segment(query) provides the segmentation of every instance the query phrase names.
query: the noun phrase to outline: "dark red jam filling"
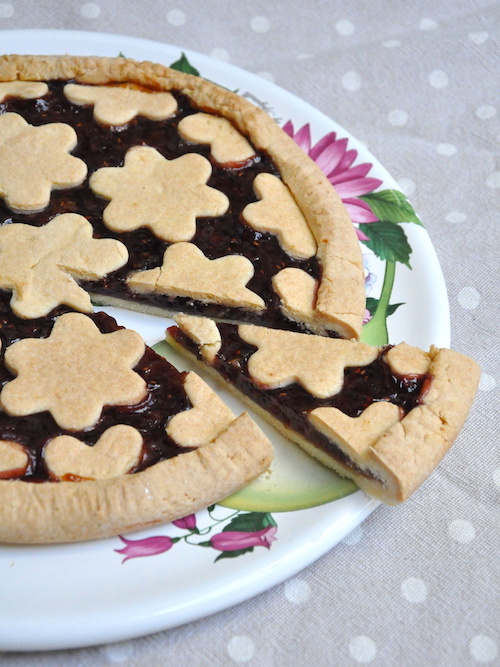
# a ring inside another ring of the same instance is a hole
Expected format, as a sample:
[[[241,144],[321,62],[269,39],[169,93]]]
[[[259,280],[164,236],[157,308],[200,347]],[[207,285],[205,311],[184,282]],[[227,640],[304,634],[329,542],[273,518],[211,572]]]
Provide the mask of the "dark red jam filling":
[[[229,324],[218,324],[222,339],[222,345],[213,366],[223,378],[289,428],[306,438],[309,442],[335,456],[339,461],[352,468],[359,469],[353,461],[338,447],[312,426],[308,419],[309,412],[318,407],[335,407],[351,417],[358,417],[371,403],[379,401],[388,401],[398,406],[404,416],[420,404],[428,384],[429,375],[409,376],[397,376],[384,360],[385,355],[392,346],[385,347],[379,357],[369,365],[361,367],[350,367],[345,369],[343,388],[339,394],[325,399],[315,398],[297,383],[278,389],[266,389],[254,382],[248,373],[248,359],[258,349],[239,338],[237,326]],[[168,329],[171,337],[199,358],[198,346],[175,326]]]
[[[48,411],[24,417],[14,417],[0,411],[0,440],[11,440],[21,444],[27,451],[30,461],[26,473],[18,479],[33,482],[42,482],[50,479],[43,460],[42,451],[46,442],[59,435],[69,434],[91,445],[95,444],[104,431],[117,423],[133,426],[143,435],[144,443],[140,462],[132,472],[138,472],[161,461],[190,450],[177,446],[164,430],[171,416],[192,407],[183,387],[185,373],[181,373],[148,346],[143,357],[134,370],[147,382],[147,396],[140,404],[129,406],[109,406],[104,408],[101,417],[94,426],[78,432],[62,430]],[[10,294],[0,289],[0,338],[2,346],[0,352],[0,389],[14,377],[4,365],[4,352],[9,345],[23,338],[45,338],[49,336],[57,316],[71,310],[61,306],[44,318],[29,320],[21,319],[13,315],[9,307]],[[89,315],[103,334],[120,329],[115,320],[103,312]]]
[[[169,244],[158,239],[147,229],[117,234],[106,228],[102,222],[102,212],[109,202],[93,194],[88,185],[90,175],[99,168],[122,166],[126,152],[133,146],[144,145],[155,147],[166,159],[173,159],[189,152],[197,152],[210,159],[209,147],[188,145],[179,135],[177,126],[181,119],[198,111],[182,93],[171,91],[178,101],[178,110],[173,118],[156,122],[139,116],[123,127],[102,126],[93,120],[93,106],[79,106],[68,101],[63,94],[65,82],[49,81],[49,93],[37,100],[10,98],[0,104],[0,113],[16,112],[32,125],[61,122],[71,125],[77,133],[78,144],[71,154],[84,160],[88,166],[88,176],[80,187],[52,191],[49,207],[40,212],[32,214],[13,213],[0,199],[0,224],[20,222],[41,226],[58,214],[73,212],[83,214],[93,225],[95,238],[109,237],[117,238],[127,246],[131,258],[126,266],[100,280],[85,283],[85,288],[92,292],[180,311],[184,310],[216,318],[252,322],[273,327],[300,330],[304,327],[285,318],[280,311],[279,299],[272,289],[271,278],[285,267],[298,267],[319,280],[321,270],[315,257],[304,262],[288,256],[280,247],[275,236],[256,232],[241,221],[242,209],[256,199],[252,186],[254,178],[262,171],[279,175],[268,154],[256,151],[256,156],[242,165],[230,166],[218,164],[212,160],[212,175],[207,184],[227,194],[230,201],[229,210],[223,216],[197,219],[197,233],[192,240],[210,260],[230,254],[244,255],[254,264],[255,274],[247,286],[263,298],[267,309],[265,315],[252,313],[241,309],[201,303],[187,298],[173,298],[162,295],[139,295],[128,290],[125,281],[130,271],[151,269],[161,265],[165,250]]]

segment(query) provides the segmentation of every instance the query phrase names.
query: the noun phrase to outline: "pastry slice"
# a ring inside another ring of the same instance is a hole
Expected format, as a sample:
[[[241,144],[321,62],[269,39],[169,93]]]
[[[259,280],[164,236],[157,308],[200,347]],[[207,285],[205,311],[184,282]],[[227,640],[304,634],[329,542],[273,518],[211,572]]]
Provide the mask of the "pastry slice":
[[[394,346],[372,347],[363,343],[247,325],[218,324],[189,316],[178,317],[178,327],[168,328],[168,339],[176,348],[201,362],[232,389],[248,404],[286,436],[299,444],[309,453],[340,474],[354,480],[358,486],[388,504],[395,504],[405,500],[429,476],[456,438],[469,412],[479,382],[480,368],[469,358],[451,350],[432,347],[428,353],[404,343]]]
[[[137,333],[120,327],[105,313],[83,314],[61,307],[45,318],[25,319],[13,315],[3,292],[0,313],[0,541],[16,543],[70,542],[110,536],[181,518],[226,497],[265,471],[272,457],[271,445],[245,412],[237,418],[195,373],[181,373],[146,346]]]

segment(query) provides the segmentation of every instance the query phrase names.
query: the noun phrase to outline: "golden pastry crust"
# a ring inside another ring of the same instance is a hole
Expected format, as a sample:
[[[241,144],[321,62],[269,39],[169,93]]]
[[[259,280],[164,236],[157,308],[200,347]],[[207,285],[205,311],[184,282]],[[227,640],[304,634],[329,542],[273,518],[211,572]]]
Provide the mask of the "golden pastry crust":
[[[341,200],[323,173],[304,153],[265,113],[242,98],[205,80],[172,70],[157,64],[136,62],[125,58],[72,57],[68,56],[22,56],[12,55],[0,57],[0,81],[22,80],[41,81],[52,79],[74,79],[80,83],[101,84],[128,82],[160,91],[178,90],[184,93],[203,111],[219,115],[229,120],[258,149],[266,151],[278,168],[284,182],[290,189],[308,223],[318,247],[317,256],[322,269],[322,278],[317,290],[313,314],[309,320],[304,312],[304,322],[313,330],[319,332],[332,328],[345,338],[359,337],[365,305],[364,280],[360,248],[351,222]],[[287,305],[285,299],[282,305],[286,313]]]
[[[161,462],[141,472],[103,480],[38,484],[15,480],[0,480],[0,541],[26,544],[80,541],[101,538],[142,529],[188,515],[222,499],[253,480],[268,468],[272,457],[272,450],[269,442],[245,412],[234,421],[210,443],[195,450]]]
[[[468,415],[479,383],[480,369],[472,359],[455,351],[432,347],[427,356],[429,360],[427,386],[420,405],[414,408],[402,419],[398,418],[396,406],[381,409],[365,410],[360,418],[352,419],[342,415],[340,421],[331,411],[336,408],[320,408],[311,412],[315,414],[311,421],[321,432],[329,437],[355,464],[356,468],[347,465],[333,455],[318,447],[265,410],[231,383],[223,382],[225,386],[288,438],[301,446],[311,455],[340,474],[353,480],[358,486],[387,504],[396,504],[407,499],[431,473],[454,442]],[[244,334],[248,329],[253,336],[243,335],[244,339],[256,345],[262,340],[266,341],[268,329],[263,329],[258,336],[253,334],[258,327],[240,327]],[[179,351],[200,364],[200,360],[169,336],[169,343]],[[402,344],[403,356],[416,357],[419,350]],[[189,338],[191,321],[181,320],[177,323]],[[221,377],[211,365],[213,361],[202,367],[221,382]],[[322,365],[329,365],[332,351],[325,347]],[[285,358],[296,357],[301,346],[298,341],[294,352],[289,348]],[[287,332],[279,332],[306,339],[315,337]],[[348,341],[331,341],[356,347],[359,343]],[[201,351],[203,345],[193,337]],[[377,357],[379,348],[371,348]],[[256,382],[263,384],[260,375]],[[363,426],[369,429],[369,433],[363,431]],[[358,426],[355,419],[361,419]],[[317,359],[310,362],[319,364]],[[281,340],[281,348],[286,344]]]

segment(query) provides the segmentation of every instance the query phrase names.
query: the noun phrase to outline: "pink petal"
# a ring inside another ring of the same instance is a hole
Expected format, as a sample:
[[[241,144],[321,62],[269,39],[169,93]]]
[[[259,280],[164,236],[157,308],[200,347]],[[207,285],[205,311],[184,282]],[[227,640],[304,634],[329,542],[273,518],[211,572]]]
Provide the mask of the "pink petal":
[[[336,184],[349,180],[353,180],[357,178],[361,178],[365,177],[372,167],[372,164],[368,163],[364,163],[351,168],[341,171],[339,167],[335,170],[338,174],[338,175],[329,174],[330,180],[334,176]]]
[[[377,179],[364,177],[348,181],[344,183],[340,183],[337,187],[335,178],[329,179],[335,187],[339,195],[342,199],[346,198],[359,196],[371,192],[381,185],[382,181]]]
[[[308,154],[311,146],[311,140],[310,125],[306,123],[293,137],[294,141]]]
[[[321,168],[324,173],[328,176],[332,173],[341,161],[345,153],[345,148],[347,144],[347,139],[343,139],[332,143],[324,149],[320,155],[319,154],[315,160],[316,164]]]
[[[309,152],[309,156],[316,162],[316,158],[331,144],[336,142],[336,132],[331,132],[326,135],[321,139],[313,146]]]
[[[291,120],[288,120],[282,128],[284,132],[288,135],[293,138],[294,133],[294,129],[293,124]]]
[[[356,150],[353,149],[345,152],[344,156],[339,164],[336,169],[337,172],[348,170],[355,160],[358,154]]]
[[[355,228],[356,234],[357,234],[357,238],[361,241],[364,241],[369,240],[369,237],[368,237],[362,232],[357,228]]]
[[[367,204],[361,200],[353,199],[343,199],[343,202],[350,216],[353,223],[369,223],[377,221],[378,219],[373,213]]]

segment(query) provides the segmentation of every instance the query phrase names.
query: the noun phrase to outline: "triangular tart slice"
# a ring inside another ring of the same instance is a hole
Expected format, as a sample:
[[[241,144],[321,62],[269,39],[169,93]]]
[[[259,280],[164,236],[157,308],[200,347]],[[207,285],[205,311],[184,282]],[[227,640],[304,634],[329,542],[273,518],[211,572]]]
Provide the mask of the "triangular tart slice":
[[[215,393],[194,373],[180,372],[144,344],[138,333],[121,327],[107,313],[83,314],[61,307],[42,318],[22,319],[9,311],[4,293],[1,305],[0,396],[0,541],[19,543],[69,542],[110,536],[181,518],[225,498],[267,470],[272,457],[271,444],[245,412],[236,418]]]
[[[150,63],[140,63],[124,58],[49,56],[1,56],[0,61],[0,95],[4,97],[0,110],[0,161],[4,177],[0,180],[0,225],[15,223],[43,227],[62,214],[83,215],[92,227],[94,239],[112,238],[124,246],[123,265],[105,275],[72,276],[98,303],[121,306],[159,315],[184,313],[241,323],[261,323],[273,328],[307,331],[346,338],[359,337],[365,308],[364,271],[355,229],[339,196],[321,169],[266,113],[242,97],[197,77]],[[42,140],[54,131],[61,135],[59,144]]]
[[[168,328],[168,339],[176,348],[200,362],[277,429],[327,466],[355,481],[358,486],[388,504],[395,504],[405,500],[429,476],[456,438],[469,412],[478,385],[480,369],[469,357],[450,350],[433,347],[427,352],[403,343],[394,346],[372,347],[362,343],[300,333],[276,330],[250,325],[208,324],[199,318],[185,316],[178,318],[178,327]]]

